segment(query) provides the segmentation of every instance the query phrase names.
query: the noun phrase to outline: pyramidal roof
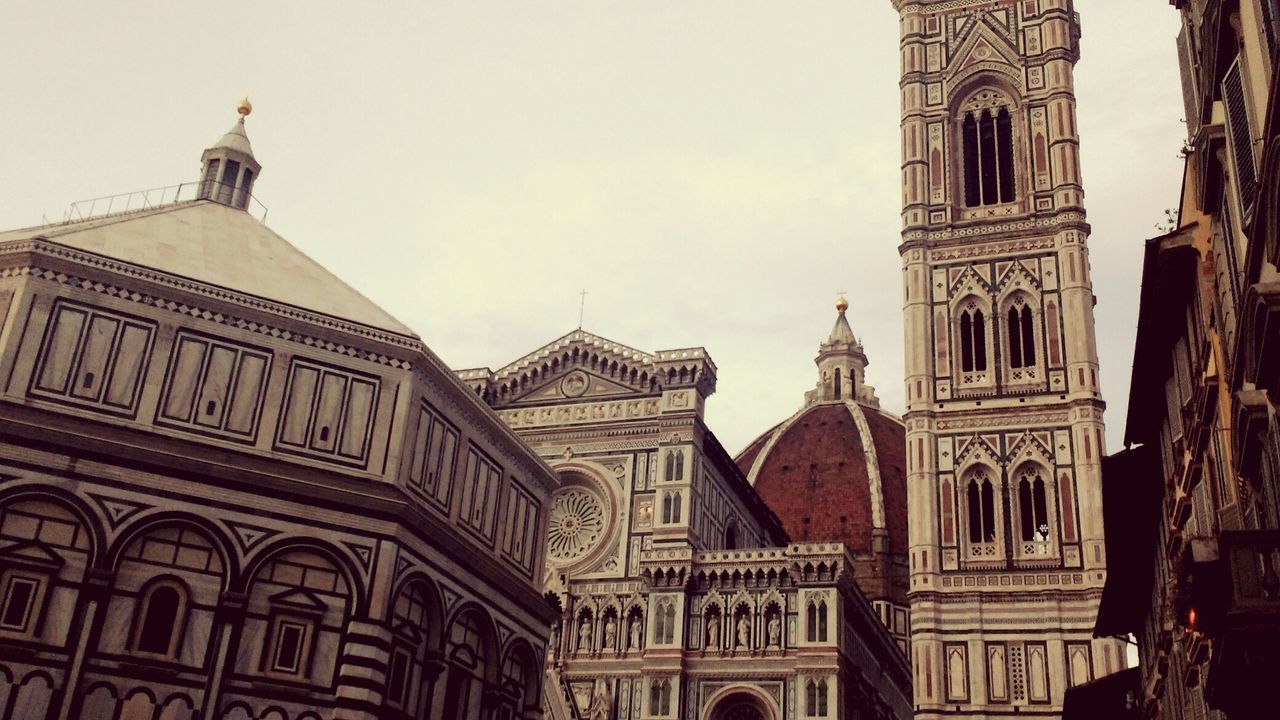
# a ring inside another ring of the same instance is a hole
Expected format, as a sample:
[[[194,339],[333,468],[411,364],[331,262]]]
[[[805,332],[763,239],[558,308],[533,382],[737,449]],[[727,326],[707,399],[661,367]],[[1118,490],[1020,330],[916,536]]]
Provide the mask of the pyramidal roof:
[[[225,133],[222,137],[212,148],[225,148],[237,151],[252,156],[253,152],[246,130],[244,116],[242,116],[232,128]]]
[[[41,239],[117,260],[407,336],[416,337],[414,332],[248,213],[210,200],[193,200],[138,211],[57,225],[0,232],[0,242]]]

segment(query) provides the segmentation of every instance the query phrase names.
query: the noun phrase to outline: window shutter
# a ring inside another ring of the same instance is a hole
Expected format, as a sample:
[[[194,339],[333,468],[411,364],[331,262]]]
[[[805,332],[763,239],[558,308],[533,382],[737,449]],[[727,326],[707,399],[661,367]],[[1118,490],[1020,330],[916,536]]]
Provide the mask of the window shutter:
[[[1227,119],[1227,133],[1235,168],[1235,179],[1243,212],[1247,217],[1252,211],[1257,191],[1257,179],[1251,131],[1239,57],[1237,57],[1228,70],[1222,82],[1222,94],[1225,102]]]
[[[1191,35],[1185,25],[1177,37],[1177,44],[1180,57],[1181,84],[1182,84],[1185,118],[1189,137],[1193,137],[1198,133],[1201,123],[1201,109],[1198,102],[1199,94],[1197,87],[1198,72],[1197,67],[1197,58],[1192,45]]]

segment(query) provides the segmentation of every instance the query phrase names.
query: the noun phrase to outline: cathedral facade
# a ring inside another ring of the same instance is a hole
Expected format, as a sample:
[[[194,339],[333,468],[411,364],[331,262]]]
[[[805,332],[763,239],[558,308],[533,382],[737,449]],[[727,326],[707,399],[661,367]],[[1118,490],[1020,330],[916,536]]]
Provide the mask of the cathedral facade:
[[[901,22],[903,184],[902,243],[906,361],[906,463],[909,487],[912,660],[917,718],[988,717],[993,714],[1059,715],[1065,689],[1124,667],[1122,643],[1091,636],[1106,569],[1100,490],[1104,406],[1099,385],[1089,261],[1072,76],[1079,55],[1080,23],[1070,0],[893,0]]]
[[[543,533],[557,476],[478,400],[412,332],[253,218],[252,186],[259,170],[242,120],[204,155],[204,177],[142,210],[93,215],[60,224],[0,233],[0,682],[0,719],[316,720],[320,718],[494,720],[538,717],[543,656],[554,613],[542,595]]]
[[[548,509],[546,589],[560,600],[561,618],[548,650],[545,710],[549,718],[729,720],[819,719],[905,720],[911,716],[910,678],[905,659],[876,610],[857,588],[858,561],[841,542],[792,543],[780,522],[702,420],[704,408],[717,383],[715,364],[702,347],[646,353],[578,329],[496,371],[483,368],[458,373],[559,475],[561,484]]]

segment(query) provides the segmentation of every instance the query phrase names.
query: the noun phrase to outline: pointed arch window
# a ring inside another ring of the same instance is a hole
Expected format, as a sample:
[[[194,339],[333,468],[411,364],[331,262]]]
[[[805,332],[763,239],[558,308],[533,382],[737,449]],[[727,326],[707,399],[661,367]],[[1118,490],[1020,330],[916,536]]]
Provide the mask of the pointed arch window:
[[[1007,313],[1010,367],[1015,369],[1034,366],[1035,362],[1035,351],[1033,317],[1030,306],[1024,303],[1019,303],[1010,307]]]
[[[986,322],[985,316],[981,309],[971,302],[961,311],[959,324],[961,368],[963,372],[985,371],[987,367]]]
[[[841,371],[839,367],[834,370],[833,380],[834,398],[839,399],[842,395],[842,386]]]
[[[671,708],[672,688],[670,680],[667,679],[653,680],[650,691],[650,714],[662,716],[666,716],[671,714]]]
[[[828,713],[828,699],[827,684],[826,680],[809,680],[806,684],[805,715],[811,717],[826,717]]]
[[[1019,507],[1021,524],[1021,537],[1023,541],[1032,541],[1043,542],[1048,540],[1049,526],[1046,485],[1040,474],[1028,474],[1023,476],[1019,482]]]
[[[808,642],[826,642],[828,637],[827,610],[827,605],[824,600],[810,600],[807,606],[806,638]]]
[[[666,493],[663,500],[663,511],[662,520],[664,524],[678,523],[681,521],[682,509],[682,494],[678,491]]]
[[[684,471],[684,455],[682,451],[673,449],[666,452],[664,464],[664,480],[668,482],[683,480]]]
[[[967,488],[968,526],[969,542],[974,543],[987,543],[995,541],[994,488],[989,478],[982,474],[978,474],[969,480]]]
[[[1013,156],[1013,123],[1009,108],[1002,106],[973,109],[965,113],[961,128],[964,160],[964,188],[965,206],[978,207],[1014,202],[1015,188]]]

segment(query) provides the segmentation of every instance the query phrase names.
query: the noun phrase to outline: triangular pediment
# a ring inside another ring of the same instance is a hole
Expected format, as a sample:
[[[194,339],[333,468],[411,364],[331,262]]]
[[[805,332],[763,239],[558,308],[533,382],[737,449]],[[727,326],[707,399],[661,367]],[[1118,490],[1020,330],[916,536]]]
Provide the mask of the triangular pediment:
[[[655,356],[581,330],[575,330],[493,373],[496,403],[503,405],[543,403],[587,399],[649,395],[660,389]]]
[[[635,396],[643,394],[640,390],[594,373],[576,369],[572,369],[554,376],[548,377],[538,386],[525,393],[516,396],[509,401],[513,404],[540,404],[554,401]]]
[[[274,605],[283,605],[297,611],[321,613],[327,608],[316,594],[304,589],[292,589],[270,597],[270,602]]]
[[[60,567],[65,560],[51,548],[43,543],[32,541],[25,541],[0,549],[0,559],[7,564],[30,565],[52,568]]]
[[[997,264],[997,272],[1000,278],[997,286],[1002,290],[1012,287],[1023,287],[1029,289],[1039,290],[1041,286],[1037,273],[1020,261]]]
[[[984,264],[979,266],[970,265],[960,269],[950,269],[948,278],[951,288],[951,295],[955,297],[970,292],[988,293],[992,288],[990,273],[990,266]]]
[[[1009,458],[1014,461],[1037,460],[1043,463],[1052,463],[1053,454],[1050,448],[1050,438],[1048,433],[1039,432],[1035,433],[1028,431],[1010,440],[1010,447]]]
[[[970,23],[965,36],[955,45],[948,64],[952,75],[974,66],[983,63],[999,63],[1016,67],[1019,60],[1014,38],[989,24],[989,20],[985,18]]]

